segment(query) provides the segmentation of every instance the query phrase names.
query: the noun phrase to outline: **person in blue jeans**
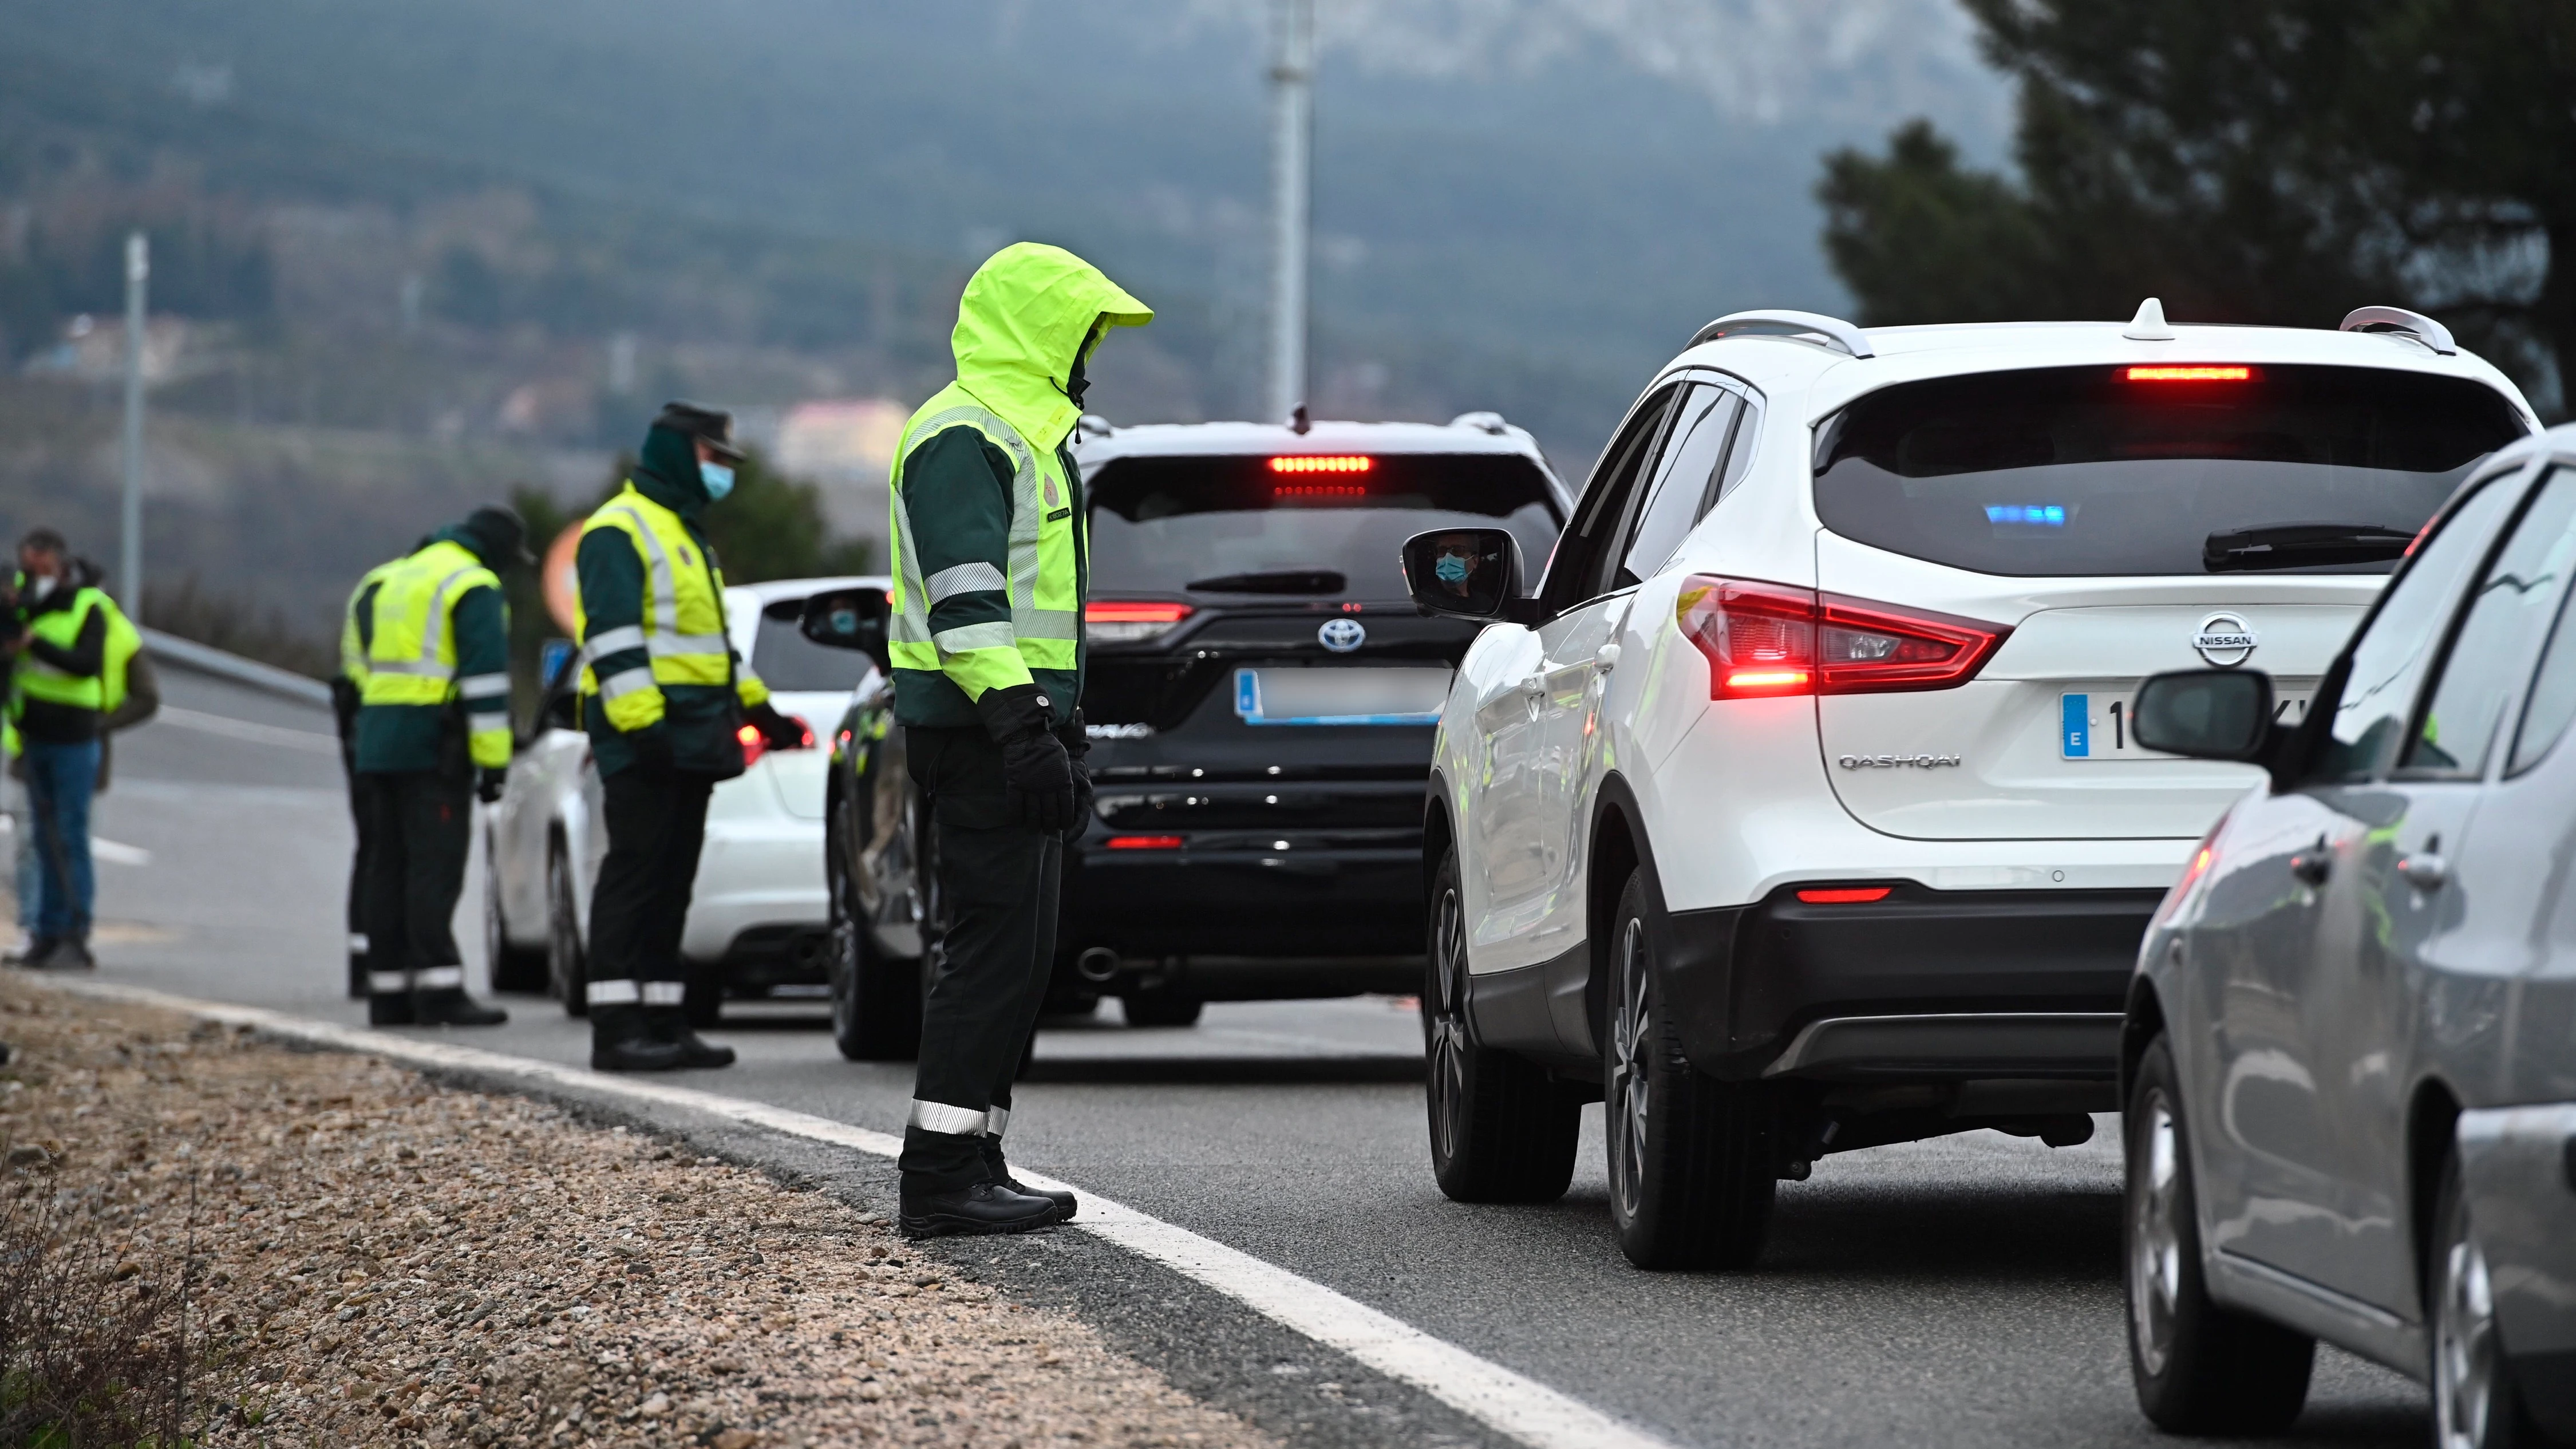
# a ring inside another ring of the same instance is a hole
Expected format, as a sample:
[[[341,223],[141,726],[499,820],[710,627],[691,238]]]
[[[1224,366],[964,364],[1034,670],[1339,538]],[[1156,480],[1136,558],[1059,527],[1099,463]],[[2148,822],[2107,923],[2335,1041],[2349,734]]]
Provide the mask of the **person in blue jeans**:
[[[100,771],[102,730],[111,675],[121,675],[121,661],[111,658],[111,637],[121,617],[97,586],[100,573],[94,565],[72,556],[61,534],[42,528],[31,531],[20,545],[14,630],[0,647],[12,660],[12,702],[39,868],[41,904],[26,965],[36,969],[90,969],[96,964],[88,948],[96,892],[88,818]]]

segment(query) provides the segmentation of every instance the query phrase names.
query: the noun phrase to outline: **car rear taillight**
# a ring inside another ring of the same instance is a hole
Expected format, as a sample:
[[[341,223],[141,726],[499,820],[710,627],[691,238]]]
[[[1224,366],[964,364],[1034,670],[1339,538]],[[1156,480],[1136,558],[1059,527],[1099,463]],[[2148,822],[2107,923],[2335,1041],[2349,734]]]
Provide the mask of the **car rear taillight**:
[[[808,749],[813,748],[815,737],[810,725],[800,716],[785,716],[799,728],[801,739],[794,745],[773,747],[769,745],[758,726],[746,723],[737,730],[737,737],[742,749],[746,769],[756,764],[763,756],[774,748],[791,749]]]
[[[2010,628],[1961,617],[1911,610],[1797,587],[1700,575],[1686,579],[1676,606],[1679,629],[1710,662],[1712,699],[1947,689],[1970,680],[2010,633]]]
[[[1872,886],[1868,887],[1839,887],[1805,888],[1796,891],[1796,897],[1800,902],[1810,904],[1860,904],[1873,903],[1883,900],[1892,893],[1892,886]]]
[[[1167,633],[1191,616],[1194,607],[1186,603],[1159,601],[1110,601],[1092,600],[1085,605],[1085,628],[1094,641],[1108,643],[1144,642]]]
[[[1178,835],[1116,835],[1105,838],[1104,847],[1111,850],[1176,850],[1184,847],[1184,838]]]

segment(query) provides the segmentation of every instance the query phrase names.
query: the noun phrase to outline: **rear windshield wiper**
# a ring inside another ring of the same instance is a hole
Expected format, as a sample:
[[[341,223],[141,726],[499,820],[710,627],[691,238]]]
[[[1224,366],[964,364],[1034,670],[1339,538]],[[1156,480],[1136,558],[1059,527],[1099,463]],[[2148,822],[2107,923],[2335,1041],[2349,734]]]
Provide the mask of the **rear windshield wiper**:
[[[1328,570],[1274,570],[1226,575],[1191,581],[1184,586],[1190,592],[1211,592],[1298,595],[1340,594],[1346,590],[1348,580],[1343,572]]]
[[[2279,525],[2207,534],[2202,557],[2206,571],[2214,573],[2389,561],[2402,557],[2416,535],[2376,525],[2328,524]]]

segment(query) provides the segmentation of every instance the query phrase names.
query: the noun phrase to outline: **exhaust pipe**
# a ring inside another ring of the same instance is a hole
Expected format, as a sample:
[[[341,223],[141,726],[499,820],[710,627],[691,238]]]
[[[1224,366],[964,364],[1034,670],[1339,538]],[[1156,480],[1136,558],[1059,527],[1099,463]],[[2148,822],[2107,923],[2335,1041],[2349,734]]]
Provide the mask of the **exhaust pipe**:
[[[1118,974],[1120,958],[1114,950],[1100,945],[1079,952],[1075,962],[1076,973],[1085,980],[1095,984],[1106,984]]]

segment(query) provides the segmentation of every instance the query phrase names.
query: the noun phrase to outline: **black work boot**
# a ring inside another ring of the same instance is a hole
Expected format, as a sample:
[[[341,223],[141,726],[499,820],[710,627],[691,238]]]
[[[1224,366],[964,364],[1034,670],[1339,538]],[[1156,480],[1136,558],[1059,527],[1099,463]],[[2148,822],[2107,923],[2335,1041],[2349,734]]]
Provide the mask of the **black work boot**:
[[[996,1183],[981,1183],[952,1191],[917,1191],[907,1179],[899,1194],[898,1227],[905,1236],[915,1238],[1004,1234],[1015,1234],[1049,1226],[1058,1221],[1058,1206],[1047,1198],[1020,1193]]]
[[[402,1026],[416,1024],[414,1001],[407,973],[400,970],[370,970],[368,978],[369,1025],[373,1027]]]
[[[0,958],[0,964],[28,967],[43,956],[52,948],[53,942],[51,938],[30,932],[19,947]]]
[[[696,1033],[688,1022],[684,1007],[645,1007],[649,1034],[655,1039],[680,1049],[682,1067],[692,1069],[719,1068],[732,1065],[737,1059],[737,1052],[731,1047],[707,1042]]]
[[[29,969],[54,971],[67,970],[93,970],[96,966],[95,957],[89,952],[85,939],[75,936],[67,936],[53,940],[42,954],[31,958],[25,964]]]
[[[994,1183],[1022,1195],[1042,1198],[1053,1203],[1058,1211],[1056,1221],[1069,1221],[1075,1217],[1078,1205],[1077,1195],[1067,1190],[1041,1190],[1023,1184],[1011,1174],[1004,1157],[1000,1132],[989,1132],[980,1140],[979,1147],[989,1179]],[[995,1109],[989,1116],[1006,1119],[1008,1109]]]
[[[685,1065],[680,1047],[657,1038],[649,1032],[642,1006],[630,1003],[591,1005],[589,1016],[593,1029],[591,1068],[600,1071],[663,1071],[677,1069]]]
[[[497,1026],[509,1020],[507,1010],[477,1002],[461,986],[417,991],[413,998],[414,1022],[421,1025],[465,1026]]]

